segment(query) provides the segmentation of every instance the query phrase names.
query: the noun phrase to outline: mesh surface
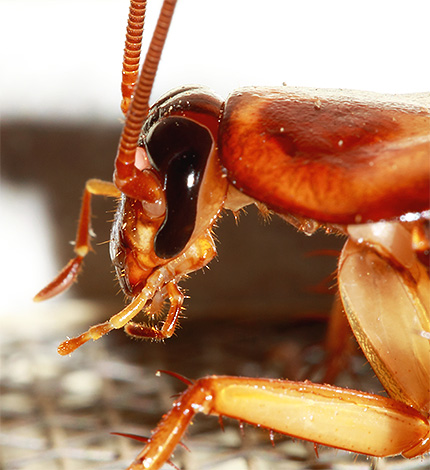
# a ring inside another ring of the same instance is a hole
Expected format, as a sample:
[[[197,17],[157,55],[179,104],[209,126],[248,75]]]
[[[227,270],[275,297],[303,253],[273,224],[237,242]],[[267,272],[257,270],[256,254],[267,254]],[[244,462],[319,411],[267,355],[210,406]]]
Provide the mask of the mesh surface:
[[[72,335],[97,320],[100,307],[69,301],[57,303],[46,311],[38,311],[39,331],[35,333],[28,318],[27,328],[18,329],[13,322],[3,322],[1,383],[2,429],[2,468],[6,470],[25,470],[126,469],[142,446],[139,442],[109,434],[113,431],[148,436],[160,418],[171,406],[172,396],[185,388],[182,383],[166,375],[155,376],[156,369],[167,369],[195,378],[211,373],[259,376],[291,376],[318,357],[319,349],[311,346],[322,337],[322,323],[308,323],[286,326],[251,322],[203,321],[184,321],[178,336],[163,344],[145,343],[128,340],[121,332],[114,332],[104,339],[86,345],[69,357],[62,358],[56,354],[56,347],[66,332]],[[417,469],[429,468],[430,459],[371,459],[321,447],[317,459],[313,445],[275,435],[273,446],[268,432],[247,426],[241,431],[236,420],[224,420],[225,432],[221,431],[217,418],[199,416],[183,440],[190,452],[178,447],[173,460],[181,469],[245,470],[282,469],[368,468]],[[361,360],[357,358],[357,373],[353,379],[355,387],[371,388],[375,386]],[[81,312],[83,317],[76,320],[76,312]],[[280,350],[284,360],[279,362]]]

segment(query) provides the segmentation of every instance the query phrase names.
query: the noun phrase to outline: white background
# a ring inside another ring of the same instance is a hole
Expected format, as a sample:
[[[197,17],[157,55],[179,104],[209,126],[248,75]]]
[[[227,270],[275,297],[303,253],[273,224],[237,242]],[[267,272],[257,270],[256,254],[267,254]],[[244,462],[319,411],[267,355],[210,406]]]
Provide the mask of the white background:
[[[154,91],[154,98],[174,87],[188,83],[208,84],[225,97],[231,89],[246,85],[291,85],[365,89],[384,92],[409,92],[430,90],[429,52],[430,38],[428,23],[430,4],[429,0],[323,0],[290,1],[286,0],[179,0]],[[128,4],[126,0],[0,0],[1,75],[2,113],[4,119],[17,118],[91,120],[95,118],[111,121],[119,118],[119,80]],[[153,0],[148,5],[147,33],[151,30],[161,2]]]

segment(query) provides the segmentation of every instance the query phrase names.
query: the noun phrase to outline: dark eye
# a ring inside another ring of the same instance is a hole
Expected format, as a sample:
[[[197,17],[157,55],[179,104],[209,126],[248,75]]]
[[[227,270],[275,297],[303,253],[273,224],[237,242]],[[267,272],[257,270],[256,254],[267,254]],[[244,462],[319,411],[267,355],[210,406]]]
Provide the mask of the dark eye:
[[[206,128],[187,118],[173,116],[165,118],[154,126],[153,126],[146,139],[147,152],[153,166],[159,173],[164,184],[167,205],[166,216],[163,224],[160,228],[154,242],[154,249],[157,256],[164,259],[172,258],[180,253],[185,247],[192,235],[195,226],[196,218],[198,197],[204,172],[212,146],[212,137]]]

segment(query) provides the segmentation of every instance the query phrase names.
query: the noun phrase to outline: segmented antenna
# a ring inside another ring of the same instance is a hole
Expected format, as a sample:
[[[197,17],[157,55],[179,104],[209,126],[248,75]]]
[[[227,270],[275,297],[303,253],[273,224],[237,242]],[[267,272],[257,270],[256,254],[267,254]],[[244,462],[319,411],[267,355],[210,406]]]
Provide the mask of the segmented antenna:
[[[146,118],[149,107],[149,100],[161,56],[170,25],[176,3],[176,0],[165,0],[162,7],[141,72],[134,90],[133,96],[127,114],[124,128],[121,137],[115,164],[115,182],[120,191],[125,182],[136,175],[134,167],[135,153],[142,126]],[[146,4],[146,2],[136,2],[134,3]]]
[[[142,38],[146,11],[146,1],[141,1],[131,0],[129,11],[123,60],[121,89],[122,95],[121,109],[126,116],[132,96],[135,84],[138,76],[141,51]]]

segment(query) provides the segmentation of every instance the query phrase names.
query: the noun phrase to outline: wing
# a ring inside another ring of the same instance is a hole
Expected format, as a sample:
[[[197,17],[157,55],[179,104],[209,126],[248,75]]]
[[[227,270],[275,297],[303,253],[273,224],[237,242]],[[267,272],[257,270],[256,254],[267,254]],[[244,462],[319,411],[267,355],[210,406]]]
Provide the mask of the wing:
[[[229,96],[222,115],[219,138],[220,157],[230,180],[238,189],[280,213],[293,213],[323,222],[346,224],[394,218],[408,212],[420,212],[429,208],[430,178],[430,94],[391,95],[345,90],[332,90],[283,87],[277,88],[250,88],[239,89]]]

